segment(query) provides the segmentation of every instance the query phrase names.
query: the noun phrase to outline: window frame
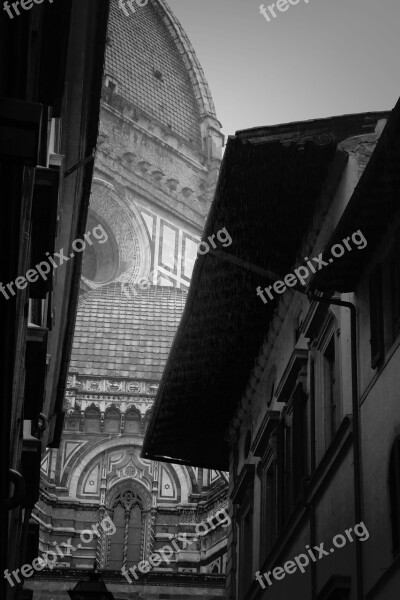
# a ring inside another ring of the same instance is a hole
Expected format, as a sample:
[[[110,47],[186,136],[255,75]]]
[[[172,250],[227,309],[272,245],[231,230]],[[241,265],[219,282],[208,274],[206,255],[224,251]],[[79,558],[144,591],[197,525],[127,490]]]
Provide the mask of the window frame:
[[[254,487],[255,465],[251,463],[246,463],[243,467],[240,474],[237,478],[234,488],[230,495],[233,504],[237,506],[236,512],[237,544],[236,562],[237,570],[237,578],[236,582],[237,586],[238,596],[244,600],[250,588],[254,578],[253,566],[254,552],[253,554],[254,536]]]
[[[323,441],[320,437],[321,448],[327,450],[335,437],[339,429],[344,416],[343,413],[341,363],[341,351],[339,341],[339,337],[340,331],[337,319],[332,309],[330,309],[318,340],[316,344],[315,363],[315,396],[323,399],[322,405],[323,415],[319,413],[320,407],[316,408],[315,416],[317,420],[321,417],[324,421],[323,436]],[[335,378],[334,388],[335,399],[334,427],[332,421],[332,398],[329,400],[329,394],[327,390],[327,376],[326,361],[328,360],[326,356],[330,343],[334,343],[334,380]]]
[[[371,368],[375,369],[379,367],[384,359],[385,355],[385,325],[384,310],[383,287],[383,267],[381,263],[377,263],[371,271],[369,278],[369,311],[370,333],[371,363]]]
[[[238,569],[238,585],[240,593],[239,597],[245,598],[254,578],[252,566],[253,560],[253,530],[254,522],[253,499],[253,490],[249,490],[245,495],[245,500],[241,506],[238,514],[239,544]]]
[[[260,564],[264,563],[277,538],[277,471],[276,456],[271,444],[261,462],[258,471],[261,487],[260,512],[260,536],[259,559]],[[270,435],[275,437],[275,431]]]

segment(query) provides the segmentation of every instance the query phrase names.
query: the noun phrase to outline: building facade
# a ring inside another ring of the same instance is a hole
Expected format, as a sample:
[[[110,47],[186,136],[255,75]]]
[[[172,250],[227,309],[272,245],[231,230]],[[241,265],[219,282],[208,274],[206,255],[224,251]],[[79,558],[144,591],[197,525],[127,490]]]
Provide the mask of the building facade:
[[[55,547],[65,548],[53,569],[44,569],[30,584],[34,599],[68,598],[67,591],[95,565],[115,599],[132,597],[154,598],[165,597],[193,598],[223,597],[226,566],[226,522],[221,524],[215,516],[227,508],[228,480],[225,472],[176,464],[167,465],[141,458],[141,447],[170,347],[183,312],[200,239],[213,194],[221,160],[223,138],[207,82],[189,40],[165,2],[151,2],[127,14],[115,0],[110,9],[97,151],[86,231],[96,233],[84,251],[80,297],[64,405],[66,416],[60,449],[49,449],[42,458],[41,493],[34,515],[40,530],[40,553],[51,553]],[[175,539],[174,554],[148,571],[133,571],[140,564]],[[116,528],[112,535],[99,535],[82,544],[81,532],[109,517]],[[214,525],[201,539],[195,534],[196,526],[214,518]]]
[[[399,589],[399,523],[400,505],[398,460],[400,411],[398,402],[399,340],[397,317],[399,306],[399,143],[400,105],[391,113],[356,115],[238,132],[227,144],[216,195],[207,226],[210,230],[225,223],[234,243],[218,261],[205,259],[195,270],[188,300],[191,313],[184,314],[146,435],[143,456],[188,461],[210,467],[230,465],[232,525],[228,541],[227,596],[232,599],[379,600],[395,598]],[[191,417],[186,404],[210,407],[218,400],[220,409],[213,423]],[[201,389],[194,387],[206,365],[211,365],[210,383]],[[192,425],[190,437],[182,434],[178,447],[173,436],[185,420]],[[206,298],[204,292],[218,282],[220,291]],[[202,432],[207,426],[208,445],[201,444]],[[202,346],[192,343],[203,331]],[[242,166],[241,178],[236,176],[237,164]]]
[[[20,13],[17,5],[3,4],[0,19],[0,171],[2,197],[2,216],[0,222],[0,242],[2,259],[0,264],[1,396],[0,419],[1,435],[0,470],[1,476],[0,597],[6,600],[19,600],[30,596],[29,590],[23,589],[24,576],[20,569],[38,553],[38,526],[31,520],[31,513],[39,496],[40,468],[41,457],[46,448],[59,445],[63,419],[63,404],[71,346],[71,334],[76,313],[81,262],[79,254],[65,265],[56,258],[55,251],[71,251],[71,244],[84,233],[93,169],[92,155],[96,145],[109,2],[93,3],[88,0],[64,0],[56,5],[36,3]]]

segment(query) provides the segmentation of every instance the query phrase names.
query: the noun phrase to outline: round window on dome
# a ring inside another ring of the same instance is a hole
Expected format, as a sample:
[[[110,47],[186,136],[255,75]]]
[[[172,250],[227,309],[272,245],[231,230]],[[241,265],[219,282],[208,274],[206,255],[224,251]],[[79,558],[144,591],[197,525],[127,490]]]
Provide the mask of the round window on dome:
[[[93,213],[90,213],[88,218],[86,230],[89,233],[97,230],[95,228],[101,226],[107,235],[99,236],[98,240],[93,233],[90,236],[91,246],[87,241],[83,256],[82,273],[83,277],[92,282],[105,284],[113,280],[118,272],[119,266],[119,258],[118,245],[115,237],[112,231],[108,225]]]

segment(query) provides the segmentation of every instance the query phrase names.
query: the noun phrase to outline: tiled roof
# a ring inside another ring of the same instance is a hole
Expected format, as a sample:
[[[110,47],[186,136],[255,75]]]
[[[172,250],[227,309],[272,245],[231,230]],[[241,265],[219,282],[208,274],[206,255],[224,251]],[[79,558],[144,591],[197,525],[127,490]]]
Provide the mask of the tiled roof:
[[[199,111],[187,68],[166,26],[151,3],[141,7],[136,7],[135,13],[126,16],[119,6],[117,0],[113,0],[111,4],[108,36],[109,42],[106,52],[105,73],[116,78],[119,85],[118,93],[149,115],[154,117],[163,125],[197,146],[201,145],[199,117]],[[156,72],[161,73],[157,78]]]
[[[159,380],[163,371],[168,354],[184,308],[187,294],[184,290],[170,287],[151,286],[149,290],[137,289],[135,294],[121,283],[113,283],[88,293],[83,299],[78,310],[70,368],[84,375],[137,378]]]
[[[162,377],[142,451],[144,458],[228,471],[230,447],[225,435],[244,395],[251,392],[249,378],[279,301],[278,295],[265,304],[257,297],[256,288],[272,282],[293,271],[296,261],[327,193],[327,182],[339,181],[337,170],[338,143],[350,137],[373,132],[383,113],[368,113],[364,115],[352,115],[238,132],[228,139],[215,196],[203,235],[203,239],[225,226],[233,241],[229,247],[198,257],[195,264],[185,310]]]

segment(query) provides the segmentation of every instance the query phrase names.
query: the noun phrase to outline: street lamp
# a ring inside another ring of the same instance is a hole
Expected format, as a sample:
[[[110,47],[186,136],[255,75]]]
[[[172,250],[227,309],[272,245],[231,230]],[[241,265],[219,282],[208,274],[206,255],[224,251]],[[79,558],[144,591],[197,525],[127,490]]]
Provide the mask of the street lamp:
[[[100,579],[100,575],[96,569],[90,574],[90,578],[88,581],[82,580],[79,581],[73,590],[68,591],[71,600],[114,600],[112,593],[108,591],[104,582]]]

